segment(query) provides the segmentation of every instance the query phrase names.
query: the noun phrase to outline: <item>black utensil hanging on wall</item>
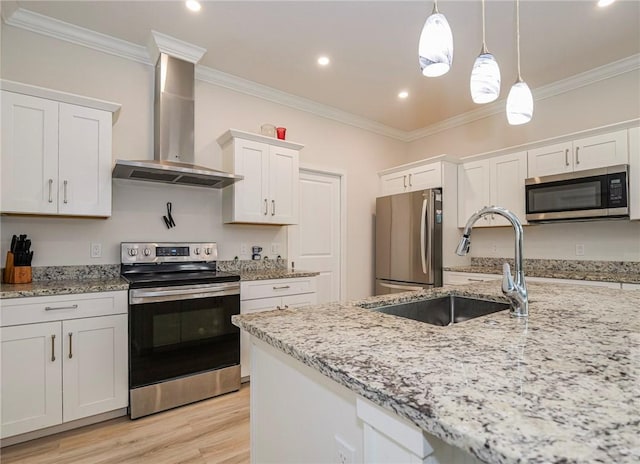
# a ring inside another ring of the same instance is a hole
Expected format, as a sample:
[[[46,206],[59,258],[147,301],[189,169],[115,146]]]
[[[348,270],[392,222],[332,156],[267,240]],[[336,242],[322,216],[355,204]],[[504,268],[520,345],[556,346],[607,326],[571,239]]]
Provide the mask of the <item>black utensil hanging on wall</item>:
[[[168,201],[167,206],[167,215],[163,217],[164,222],[168,229],[172,228],[176,226],[176,224],[172,216],[172,203]]]

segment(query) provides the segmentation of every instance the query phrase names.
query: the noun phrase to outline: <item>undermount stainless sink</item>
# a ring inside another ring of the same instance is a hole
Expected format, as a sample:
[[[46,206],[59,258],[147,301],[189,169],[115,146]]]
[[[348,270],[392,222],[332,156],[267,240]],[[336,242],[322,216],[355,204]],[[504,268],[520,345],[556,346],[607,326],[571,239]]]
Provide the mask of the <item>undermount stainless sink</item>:
[[[415,301],[374,308],[372,310],[386,314],[393,315],[431,324],[441,326],[445,326],[464,321],[485,315],[509,309],[511,304],[501,302],[451,295],[432,299]]]

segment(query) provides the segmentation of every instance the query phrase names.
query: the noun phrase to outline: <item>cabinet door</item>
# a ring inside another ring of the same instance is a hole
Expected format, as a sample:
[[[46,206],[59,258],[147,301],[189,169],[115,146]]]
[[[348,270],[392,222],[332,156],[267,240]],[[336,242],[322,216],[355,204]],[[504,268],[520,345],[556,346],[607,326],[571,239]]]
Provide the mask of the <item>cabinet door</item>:
[[[621,130],[616,132],[594,136],[574,141],[574,170],[576,171],[618,165],[629,163],[627,136],[627,130]]]
[[[63,345],[62,353],[64,388],[63,402],[65,422],[125,407],[128,405],[128,315],[114,315],[109,316],[63,321],[62,329]]]
[[[535,149],[528,151],[527,161],[528,163],[528,177],[538,177],[559,174],[573,171],[573,146],[571,142],[563,142],[565,143],[556,144]]]
[[[3,91],[2,96],[2,131],[1,180],[1,211],[6,212],[43,214],[57,214],[58,170],[58,102],[15,93]]]
[[[637,127],[629,129],[629,162],[630,166],[629,183],[629,198],[631,198],[630,205],[630,220],[640,220],[640,127]]]
[[[111,170],[112,158],[111,123],[112,115],[108,112],[74,105],[61,103],[59,125],[59,181],[58,185],[59,213],[67,215],[111,216]]]
[[[235,139],[234,144],[234,174],[243,175],[244,179],[233,184],[233,203],[232,222],[270,223],[268,198],[269,166],[269,146],[263,143],[240,139]]]
[[[486,160],[474,161],[462,164],[458,168],[458,227],[464,227],[467,221],[472,214],[486,206],[490,206],[490,162],[487,158]],[[475,227],[490,226],[490,218],[487,215],[476,223]]]
[[[299,192],[299,169],[298,152],[294,150],[282,147],[270,146],[269,171],[269,222],[277,224],[298,224]]]
[[[282,305],[282,299],[279,297],[273,297],[271,298],[264,298],[252,300],[241,301],[241,314],[248,314],[276,309],[277,307]],[[240,341],[241,349],[241,378],[246,379],[250,375],[251,365],[251,345],[250,341],[251,337],[246,331],[241,330],[241,337]]]
[[[0,329],[2,344],[1,384],[2,388],[2,438],[7,437],[62,423],[62,377],[61,326],[60,322],[45,323],[14,326]]]
[[[504,207],[516,215],[520,220],[522,224],[526,224],[525,203],[525,180],[527,176],[527,152],[520,152],[512,154],[495,157],[490,159],[491,169],[490,185],[491,195],[491,201],[493,205]],[[494,226],[505,226],[510,225],[509,221],[505,218],[494,214],[491,223]]]
[[[436,162],[413,168],[409,170],[408,179],[408,186],[409,191],[414,191],[431,188],[437,188],[442,187],[442,166],[440,162]]]
[[[383,196],[406,192],[408,188],[407,178],[408,176],[408,171],[401,171],[399,172],[395,172],[383,175],[380,178],[380,196]]]

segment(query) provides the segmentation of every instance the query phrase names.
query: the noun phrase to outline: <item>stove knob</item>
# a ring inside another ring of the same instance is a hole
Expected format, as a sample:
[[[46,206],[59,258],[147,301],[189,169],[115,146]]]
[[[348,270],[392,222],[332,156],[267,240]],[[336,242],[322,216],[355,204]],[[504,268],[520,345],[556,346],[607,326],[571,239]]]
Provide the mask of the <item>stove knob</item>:
[[[205,250],[204,250],[206,255],[210,255],[211,253],[211,248],[205,248]]]
[[[133,248],[129,248],[131,249],[128,249],[128,254],[133,257],[137,255],[137,249]]]
[[[200,250],[199,248],[195,248],[194,250],[194,254],[196,255],[200,255]]]
[[[150,256],[151,252],[149,248],[145,248],[143,252],[144,256]]]

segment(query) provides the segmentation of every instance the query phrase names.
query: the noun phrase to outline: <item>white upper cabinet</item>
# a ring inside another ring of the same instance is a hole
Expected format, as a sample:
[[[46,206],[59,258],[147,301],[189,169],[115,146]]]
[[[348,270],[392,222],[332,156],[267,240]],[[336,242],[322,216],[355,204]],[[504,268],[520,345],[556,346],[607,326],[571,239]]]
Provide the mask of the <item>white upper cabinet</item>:
[[[630,176],[629,180],[630,216],[630,220],[640,220],[640,127],[637,127],[629,129],[629,154]]]
[[[426,161],[412,167],[399,170],[385,171],[379,173],[380,181],[380,196],[383,196],[432,188],[438,188],[443,186],[442,177],[442,162]]]
[[[624,164],[629,162],[627,138],[627,129],[614,132],[587,137],[534,149],[528,151],[528,177],[538,177]]]
[[[245,178],[223,189],[223,218],[225,223],[246,223],[286,225],[298,223],[299,151],[303,146],[299,144],[235,130],[230,130],[221,136],[217,141],[223,149],[223,165],[225,170]]]
[[[458,227],[464,227],[470,216],[475,212],[484,207],[493,205],[503,207],[514,213],[520,220],[525,225],[525,196],[524,181],[527,176],[526,151],[511,154],[467,162],[458,167]],[[475,226],[480,227],[505,226],[509,224],[507,220],[500,216],[484,216]]]
[[[2,181],[2,195],[0,210],[4,213],[107,217],[111,214],[112,110],[99,109],[3,90],[2,95],[2,148],[1,159]],[[100,106],[118,108],[117,104],[106,104]],[[72,98],[77,102],[85,97]]]

